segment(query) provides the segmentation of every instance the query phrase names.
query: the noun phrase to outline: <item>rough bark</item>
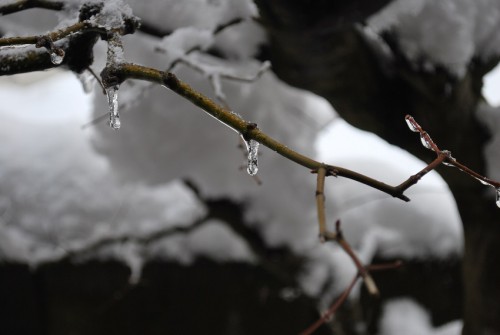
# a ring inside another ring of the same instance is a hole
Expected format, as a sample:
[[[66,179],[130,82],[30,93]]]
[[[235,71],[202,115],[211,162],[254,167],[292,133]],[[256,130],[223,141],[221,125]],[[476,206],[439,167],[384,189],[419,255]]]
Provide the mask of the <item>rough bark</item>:
[[[393,144],[400,146],[421,159],[428,161],[432,157],[431,152],[422,147],[418,138],[408,130],[403,118],[405,114],[411,114],[420,122],[442,149],[450,149],[455,157],[480,173],[486,174],[483,153],[483,148],[490,136],[475,118],[475,111],[481,96],[482,76],[495,65],[496,61],[485,64],[475,60],[470,64],[464,78],[456,79],[442,68],[430,73],[411,66],[398,48],[397,36],[389,35],[383,36],[395,55],[392,60],[384,59],[359,31],[359,26],[366,17],[380,8],[385,2],[355,1],[345,5],[324,1],[286,0],[266,1],[256,0],[262,19],[270,39],[270,53],[274,71],[284,80],[293,85],[312,91],[328,99],[341,116],[356,127],[371,131]],[[500,275],[496,268],[500,261],[500,226],[498,221],[499,211],[494,202],[494,196],[478,182],[450,168],[439,171],[448,184],[456,200],[463,223],[465,235],[465,252],[463,260],[464,302],[464,334],[500,334],[500,324],[498,302],[500,298]]]

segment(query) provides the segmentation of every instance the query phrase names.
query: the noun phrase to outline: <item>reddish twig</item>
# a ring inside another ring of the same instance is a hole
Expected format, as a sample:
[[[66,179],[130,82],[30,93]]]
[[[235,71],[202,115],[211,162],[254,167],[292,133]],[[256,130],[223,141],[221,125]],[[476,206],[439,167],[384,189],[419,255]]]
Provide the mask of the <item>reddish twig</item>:
[[[360,277],[359,273],[354,277],[349,285],[342,293],[336,301],[332,304],[328,310],[323,313],[319,319],[302,332],[301,331],[300,335],[308,335],[313,334],[313,332],[317,330],[320,326],[331,319],[331,318],[345,301],[354,287],[357,281]]]
[[[498,192],[500,188],[500,182],[495,181],[483,176],[469,168],[455,159],[448,150],[441,150],[426,131],[420,126],[412,116],[406,115],[405,119],[410,130],[414,132],[418,132],[420,135],[421,141],[424,147],[435,152],[439,156],[424,169],[416,175],[411,177],[400,185],[397,187],[401,187],[401,191],[403,191],[417,182],[424,175],[439,166],[441,163],[446,166],[453,166],[457,168],[461,171],[469,175],[479,181],[483,184],[495,188]],[[425,172],[419,177],[417,176],[423,172]]]
[[[300,335],[309,335],[314,333],[321,325],[330,320],[347,299],[354,287],[357,281],[363,276],[358,272],[353,278],[348,286],[334,302],[321,316],[317,321],[312,324],[302,332],[301,331]],[[397,261],[393,263],[370,265],[366,267],[366,270],[375,271],[382,271],[394,269],[398,268],[402,265],[402,261]]]

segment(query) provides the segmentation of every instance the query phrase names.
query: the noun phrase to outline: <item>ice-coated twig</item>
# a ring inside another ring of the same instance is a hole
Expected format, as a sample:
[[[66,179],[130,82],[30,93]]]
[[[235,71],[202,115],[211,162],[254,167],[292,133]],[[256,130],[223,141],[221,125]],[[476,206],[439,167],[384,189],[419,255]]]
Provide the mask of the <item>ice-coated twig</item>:
[[[409,187],[417,183],[420,178],[427,173],[438,167],[441,164],[450,167],[454,167],[474,178],[484,185],[489,186],[494,188],[496,193],[496,205],[500,208],[500,182],[495,181],[479,174],[456,160],[448,150],[441,150],[428,134],[412,116],[406,115],[405,119],[410,130],[419,133],[423,146],[437,153],[437,158],[421,171],[398,186],[403,191]]]
[[[118,130],[121,126],[120,117],[118,107],[118,94],[119,84],[116,80],[116,78],[108,77],[103,82],[108,99],[109,111],[109,126],[113,129]],[[121,37],[118,33],[113,32],[108,35],[107,42],[108,43],[106,68],[108,69],[118,67],[124,61],[123,48]]]

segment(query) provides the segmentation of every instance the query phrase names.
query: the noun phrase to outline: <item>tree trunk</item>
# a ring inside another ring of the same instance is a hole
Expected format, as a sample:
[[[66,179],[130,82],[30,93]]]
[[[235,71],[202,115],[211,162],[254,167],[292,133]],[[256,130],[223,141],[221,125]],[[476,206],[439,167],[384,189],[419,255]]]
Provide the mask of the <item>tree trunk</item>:
[[[375,46],[360,33],[362,20],[381,8],[387,1],[357,1],[333,5],[327,1],[312,2],[301,0],[287,1],[283,0],[269,1],[256,0],[270,40],[270,52],[274,70],[281,79],[295,86],[309,90],[326,98],[346,121],[359,128],[373,132],[386,140],[407,150],[414,155],[428,162],[433,158],[433,153],[423,148],[417,135],[409,131],[404,120],[406,114],[412,114],[430,134],[440,148],[450,150],[457,159],[481,174],[486,175],[483,153],[483,149],[489,137],[488,133],[475,118],[475,111],[481,96],[482,77],[497,63],[484,64],[476,61],[470,63],[466,75],[461,79],[454,78],[443,69],[437,69],[432,73],[413,67],[399,50],[396,37],[388,35],[383,37],[392,50],[393,58],[389,60],[381,55]],[[499,209],[495,206],[494,195],[485,187],[470,177],[452,168],[438,170],[449,186],[456,200],[463,223],[465,236],[465,252],[463,260],[464,302],[464,334],[500,334],[500,284],[500,273],[496,268],[500,262],[500,225],[498,221]]]

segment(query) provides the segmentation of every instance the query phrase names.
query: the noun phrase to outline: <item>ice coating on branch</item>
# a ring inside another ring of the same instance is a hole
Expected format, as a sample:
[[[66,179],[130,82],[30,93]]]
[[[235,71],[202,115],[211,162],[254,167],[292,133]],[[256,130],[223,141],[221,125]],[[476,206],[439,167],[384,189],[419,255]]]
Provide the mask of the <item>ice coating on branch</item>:
[[[250,176],[253,176],[257,174],[258,170],[258,156],[259,142],[256,141],[252,139],[248,140],[246,143],[248,154],[247,161],[248,159],[247,166],[247,171]]]
[[[500,50],[500,36],[497,32],[500,28],[500,2],[495,0],[442,0],[438,1],[430,0],[397,0],[389,3],[385,8],[371,16],[368,20],[368,25],[377,32],[390,31],[395,33],[402,52],[412,61],[418,63],[423,56],[428,62],[428,69],[432,70],[437,65],[441,65],[447,68],[450,72],[458,77],[463,77],[470,62],[475,55],[484,60],[499,54]]]
[[[432,144],[428,141],[427,137],[422,134],[421,133],[420,138],[421,142],[424,147],[430,150],[434,150],[431,145]]]
[[[412,119],[409,119],[408,117],[406,118],[405,119],[405,120],[407,124],[409,129],[413,132],[418,132],[418,130],[415,126],[412,121]]]
[[[106,89],[107,96],[109,108],[109,126],[114,129],[119,129],[121,125],[121,124],[118,107],[118,86],[113,86]]]

